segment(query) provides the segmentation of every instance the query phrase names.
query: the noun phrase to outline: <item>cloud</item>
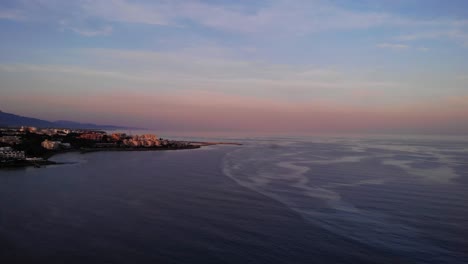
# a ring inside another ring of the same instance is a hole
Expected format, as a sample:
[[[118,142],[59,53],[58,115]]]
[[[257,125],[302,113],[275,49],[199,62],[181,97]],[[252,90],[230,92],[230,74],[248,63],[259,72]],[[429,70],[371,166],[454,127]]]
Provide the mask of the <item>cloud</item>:
[[[388,23],[395,20],[388,14],[372,12],[356,12],[343,9],[321,1],[295,1],[275,0],[248,12],[240,4],[222,5],[210,4],[197,1],[178,1],[148,2],[120,0],[82,0],[71,2],[63,2],[55,0],[36,0],[20,6],[32,19],[48,19],[53,18],[74,20],[99,19],[105,21],[146,24],[161,26],[186,26],[187,21],[218,30],[242,33],[249,33],[301,34],[332,29],[344,29],[367,28]]]
[[[19,10],[9,9],[0,10],[0,19],[19,21],[25,20],[25,17],[23,13]]]
[[[405,44],[391,43],[381,43],[376,45],[379,48],[387,49],[398,50],[405,50],[410,48],[410,46]]]
[[[113,27],[109,25],[97,26],[92,27],[88,26],[79,25],[75,25],[71,22],[67,20],[60,20],[59,23],[60,27],[60,31],[70,31],[85,37],[107,36],[111,35],[113,31]]]
[[[468,25],[468,20],[452,19],[419,19],[404,17],[387,12],[361,11],[347,9],[326,1],[319,1],[299,0],[295,1],[279,0],[269,1],[262,5],[260,4],[252,10],[246,10],[245,6],[238,4],[222,5],[197,1],[144,2],[121,0],[97,0],[80,2],[82,11],[85,16],[120,22],[182,27],[189,26],[187,22],[198,24],[205,27],[217,30],[253,36],[271,36],[277,38],[285,36],[300,36],[316,32],[329,31],[362,30],[373,28],[396,28],[402,30],[409,30],[413,37],[426,31],[431,31],[443,29],[452,40],[461,40],[466,44],[468,36],[465,26]]]
[[[279,64],[253,60],[239,59],[230,55],[229,50],[223,55],[222,51],[214,47],[215,52],[210,52],[210,47],[203,47],[200,51],[194,48],[173,52],[155,52],[128,50],[104,49],[89,49],[81,50],[76,54],[84,64],[80,66],[66,65],[50,65],[6,64],[0,65],[0,71],[11,73],[22,73],[27,72],[29,77],[40,75],[40,79],[55,80],[63,86],[81,89],[99,90],[105,87],[112,87],[126,85],[138,90],[157,91],[179,91],[200,90],[230,94],[256,97],[275,98],[288,101],[302,101],[311,98],[321,98],[326,100],[345,101],[367,98],[380,97],[387,89],[403,90],[408,84],[377,77],[359,76],[329,67],[320,67],[312,65]],[[216,54],[210,56],[206,54]],[[78,88],[83,86],[88,88]]]
[[[80,65],[0,64],[0,90],[5,91],[0,100],[5,109],[13,112],[36,113],[52,119],[74,119],[88,122],[125,124],[142,127],[153,127],[157,129],[190,130],[262,131],[285,132],[369,131],[424,130],[430,132],[436,129],[452,132],[462,131],[455,125],[468,114],[466,92],[454,95],[449,84],[444,82],[444,90],[447,94],[422,98],[432,93],[434,88],[421,81],[434,82],[428,77],[422,77],[410,83],[401,76],[397,83],[394,79],[377,78],[378,73],[363,74],[364,69],[357,69],[352,72],[343,72],[340,68],[303,65],[278,64],[252,60],[241,60],[231,56],[230,52],[213,46],[214,53],[206,46],[199,51],[195,48],[174,52],[156,52],[110,49],[88,49],[77,51],[76,55],[80,57]],[[460,87],[466,87],[466,79],[460,79]],[[434,75],[437,80],[441,75]],[[208,56],[211,52],[217,55]]]
[[[448,39],[453,40],[461,43],[466,46],[468,46],[468,32],[460,29],[447,28],[449,29],[444,30],[426,31],[403,35],[398,36],[396,39],[403,41],[413,41],[433,39],[443,39],[441,40]]]
[[[411,41],[423,39],[430,39],[439,38],[447,35],[447,32],[443,31],[432,31],[430,32],[421,32],[403,35],[397,37],[396,39],[403,41]]]
[[[104,36],[118,33],[119,24],[142,24],[157,27],[168,27],[182,29],[197,28],[189,34],[203,38],[210,38],[213,30],[236,35],[234,37],[247,38],[252,42],[270,39],[287,41],[316,33],[332,31],[361,31],[378,28],[396,35],[392,41],[406,42],[424,39],[446,39],[468,47],[468,19],[444,18],[426,19],[404,16],[386,11],[379,11],[350,9],[333,2],[317,0],[312,1],[306,0],[289,1],[285,0],[275,0],[245,4],[236,2],[221,4],[215,1],[181,0],[165,1],[91,0],[62,1],[58,0],[32,0],[15,2],[14,9],[0,9],[0,18],[21,21],[44,21],[55,24],[62,29],[61,21],[67,21],[67,29],[85,37]],[[400,50],[409,49],[404,47],[410,45],[402,43],[398,44],[382,43],[381,48]],[[209,31],[198,30],[203,27]]]
[[[81,1],[81,10],[88,16],[97,17],[105,20],[112,21],[135,23],[139,23],[155,25],[167,25],[170,12],[177,11],[175,10],[170,10],[163,4],[158,3],[150,4],[137,3],[124,0],[95,0],[91,1]]]
[[[353,12],[342,9],[320,1],[281,1],[272,1],[268,6],[261,7],[255,12],[246,13],[234,8],[227,8],[194,2],[181,6],[178,15],[192,20],[205,26],[222,30],[244,33],[271,33],[282,34],[286,33],[301,34],[326,30],[355,29],[372,27],[386,22],[391,17],[387,14],[371,12],[367,13]]]
[[[224,31],[247,34],[301,35],[319,31],[364,29],[382,26],[398,26],[419,23],[423,23],[406,19],[387,13],[369,11],[365,12],[348,10],[324,1],[311,1],[305,0],[291,1],[281,0],[269,1],[265,4],[248,11],[240,4],[220,5],[198,1],[143,2],[132,2],[124,0],[98,0],[84,2],[81,6],[86,15],[113,21],[157,25],[184,26],[187,21],[210,28]]]
[[[101,28],[93,30],[94,29],[86,29],[74,28],[70,28],[72,31],[80,35],[88,37],[102,36],[106,36],[110,35],[113,31],[113,28],[110,26],[106,26]]]
[[[121,73],[117,72],[100,70],[92,69],[81,67],[77,67],[66,65],[45,65],[23,64],[0,64],[0,70],[9,73],[54,73],[67,74],[84,75],[88,75],[104,77],[108,77],[121,78],[126,76]]]
[[[416,73],[402,69],[374,68],[346,68],[329,65],[303,65],[267,62],[250,58],[240,58],[227,49],[214,46],[204,46],[181,50],[155,52],[136,50],[108,49],[86,49],[69,51],[68,55],[74,58],[79,58],[79,65],[74,65],[74,59],[68,64],[6,64],[0,65],[4,77],[2,81],[6,87],[9,79],[13,89],[26,89],[29,85],[24,83],[20,85],[18,80],[12,80],[15,76],[35,87],[51,92],[60,87],[67,87],[70,91],[80,90],[87,91],[104,90],[111,91],[116,87],[130,87],[134,90],[145,91],[152,93],[175,91],[201,90],[235,95],[267,98],[285,101],[300,102],[315,98],[323,100],[361,105],[389,105],[406,101],[423,101],[433,97],[440,97],[462,93],[468,84],[465,79],[455,78],[461,73],[455,72],[442,73],[435,69],[427,69],[423,72]]]
[[[162,26],[187,27],[196,24],[209,28],[224,31],[250,35],[257,34],[274,36],[293,35],[302,35],[315,32],[335,30],[355,30],[382,27],[387,27],[407,29],[415,31],[409,35],[419,34],[424,30],[443,28],[447,30],[457,30],[461,32],[451,32],[453,36],[467,33],[462,28],[468,24],[467,20],[448,19],[444,20],[428,20],[407,18],[387,12],[365,11],[350,10],[327,1],[318,1],[300,0],[294,1],[278,0],[268,1],[263,4],[259,2],[249,6],[233,3],[223,5],[198,1],[139,1],[117,0],[85,0],[69,1],[47,0],[31,0],[18,5],[19,13],[14,13],[10,10],[4,10],[4,17],[15,17],[20,14],[28,19],[57,20],[67,20],[78,23],[89,20],[100,20],[106,22],[135,23]]]

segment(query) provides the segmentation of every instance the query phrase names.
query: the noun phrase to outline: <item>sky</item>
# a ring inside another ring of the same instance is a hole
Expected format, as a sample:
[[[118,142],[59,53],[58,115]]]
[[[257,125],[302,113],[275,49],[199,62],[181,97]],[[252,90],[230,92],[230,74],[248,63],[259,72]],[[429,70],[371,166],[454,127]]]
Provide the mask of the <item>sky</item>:
[[[126,0],[1,0],[0,5],[0,111],[51,120],[66,120],[141,127],[155,130],[206,133],[237,133],[302,135],[336,133],[379,133],[468,134],[468,0],[332,0],[328,1],[302,0],[245,0],[237,1],[205,0],[136,1]]]

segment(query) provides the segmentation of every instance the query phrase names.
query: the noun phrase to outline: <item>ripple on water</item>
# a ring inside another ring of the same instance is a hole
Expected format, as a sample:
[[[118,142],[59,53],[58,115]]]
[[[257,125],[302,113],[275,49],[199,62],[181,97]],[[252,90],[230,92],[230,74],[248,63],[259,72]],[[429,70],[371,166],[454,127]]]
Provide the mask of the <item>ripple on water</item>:
[[[460,207],[468,202],[467,194],[456,195],[459,190],[467,191],[466,185],[460,185],[454,180],[462,176],[455,169],[460,156],[466,155],[465,151],[457,145],[440,145],[432,146],[428,143],[407,145],[399,142],[385,143],[353,140],[348,142],[290,142],[279,148],[266,149],[261,145],[241,148],[226,155],[224,162],[224,173],[241,185],[265,195],[280,202],[300,214],[307,220],[345,237],[405,256],[409,256],[421,263],[437,260],[441,262],[460,262],[458,258],[460,248],[468,244],[454,228],[468,222],[468,211]],[[440,228],[447,231],[443,235],[459,236],[457,246],[447,247],[437,242],[453,240],[454,238],[434,237],[425,225],[432,217],[432,222],[438,222]],[[438,214],[453,214],[442,219]],[[443,153],[455,149],[449,154]]]

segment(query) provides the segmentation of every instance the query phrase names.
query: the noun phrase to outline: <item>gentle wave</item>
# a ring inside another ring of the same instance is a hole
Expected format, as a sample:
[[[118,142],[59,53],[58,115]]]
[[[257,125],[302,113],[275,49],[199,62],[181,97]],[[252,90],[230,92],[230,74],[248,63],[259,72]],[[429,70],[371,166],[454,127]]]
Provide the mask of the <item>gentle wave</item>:
[[[439,245],[435,240],[450,240],[451,238],[430,236],[431,230],[424,228],[425,222],[429,217],[439,222],[441,230],[447,227],[448,232],[454,231],[450,226],[463,224],[468,218],[468,210],[459,206],[468,203],[467,195],[457,196],[460,191],[467,191],[467,186],[456,180],[464,177],[456,167],[463,165],[462,158],[468,156],[466,148],[456,144],[441,147],[439,143],[432,146],[426,142],[420,145],[395,142],[363,141],[356,140],[348,141],[340,140],[340,142],[291,142],[283,143],[262,142],[241,148],[226,155],[223,164],[223,173],[241,185],[280,202],[301,215],[307,220],[330,231],[357,241],[402,255],[417,254],[421,260],[442,257],[440,261],[457,261],[451,257],[459,253],[454,249]],[[422,212],[399,212],[407,206],[398,207],[398,203],[409,203]],[[440,218],[439,213],[454,213],[453,217]],[[453,222],[441,222],[448,219]],[[455,232],[452,236],[461,236]]]

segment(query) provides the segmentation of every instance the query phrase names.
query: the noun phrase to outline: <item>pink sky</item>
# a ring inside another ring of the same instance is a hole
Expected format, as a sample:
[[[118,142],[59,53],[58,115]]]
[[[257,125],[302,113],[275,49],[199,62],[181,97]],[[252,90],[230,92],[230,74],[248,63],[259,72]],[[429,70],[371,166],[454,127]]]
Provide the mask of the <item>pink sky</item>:
[[[382,133],[444,133],[455,134],[468,132],[468,122],[459,122],[468,116],[468,98],[447,98],[425,103],[404,104],[387,106],[356,106],[319,100],[299,103],[288,103],[271,100],[234,96],[205,92],[193,92],[189,93],[177,93],[146,96],[144,94],[130,93],[96,94],[92,96],[59,96],[34,94],[24,95],[19,98],[13,97],[8,99],[12,106],[3,110],[31,116],[52,120],[70,120],[96,123],[133,126],[164,131],[177,131],[252,132],[270,134],[285,134],[300,135],[322,133],[367,133],[371,132]],[[39,108],[33,103],[39,101],[49,107]]]

